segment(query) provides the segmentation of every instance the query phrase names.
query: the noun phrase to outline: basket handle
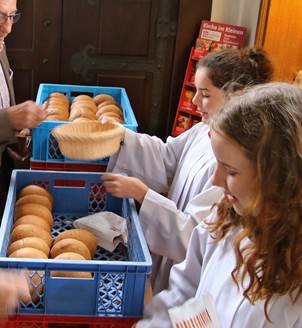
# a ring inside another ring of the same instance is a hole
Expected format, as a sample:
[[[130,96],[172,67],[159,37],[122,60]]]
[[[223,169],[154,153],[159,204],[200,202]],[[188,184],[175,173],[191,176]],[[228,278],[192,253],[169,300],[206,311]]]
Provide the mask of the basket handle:
[[[77,188],[81,187],[82,188],[86,186],[86,181],[84,180],[69,180],[61,179],[57,179],[55,180],[54,181],[54,186],[57,187],[72,187]]]

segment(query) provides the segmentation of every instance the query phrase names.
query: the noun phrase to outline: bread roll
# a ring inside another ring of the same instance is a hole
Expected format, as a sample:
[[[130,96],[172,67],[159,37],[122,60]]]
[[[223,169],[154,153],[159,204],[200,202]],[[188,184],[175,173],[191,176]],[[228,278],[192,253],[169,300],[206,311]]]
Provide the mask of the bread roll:
[[[120,116],[121,119],[123,119],[123,115],[122,111],[119,106],[115,105],[111,104],[113,105],[108,105],[98,108],[96,115],[99,116],[105,113],[110,112],[116,113],[116,114]]]
[[[50,192],[44,188],[40,186],[32,184],[33,185],[28,185],[22,188],[19,194],[19,198],[23,197],[23,196],[31,194],[35,194],[42,195],[48,197],[52,205],[53,203],[53,198]]]
[[[33,203],[41,205],[47,207],[51,212],[52,208],[52,204],[48,197],[47,197],[43,195],[33,194],[29,194],[31,195],[26,195],[18,199],[16,203],[16,206],[23,205],[29,203]]]
[[[99,109],[105,106],[110,105],[114,105],[118,107],[120,107],[119,103],[114,100],[112,101],[105,101],[99,104],[97,107]]]
[[[86,245],[81,241],[76,239],[68,238],[60,240],[52,246],[50,253],[51,258],[54,258],[62,253],[69,252],[71,252],[76,253],[81,255],[87,260],[91,260],[91,255],[90,251]]]
[[[68,106],[69,105],[69,101],[67,97],[67,96],[62,93],[56,92],[52,93],[51,93],[49,97],[49,99],[59,99]]]
[[[55,114],[56,115],[48,115],[46,119],[48,121],[66,121],[68,120],[68,116],[59,115]]]
[[[69,115],[69,109],[68,107],[66,108],[61,105],[51,104],[50,103],[47,107],[48,116],[49,115],[59,115],[64,116]]]
[[[49,247],[52,243],[52,238],[50,234],[45,230],[38,226],[33,224],[20,224],[13,229],[11,233],[11,243],[17,240],[19,240],[28,237],[38,237],[42,239],[46,242]]]
[[[46,259],[48,258],[43,251],[40,250],[32,247],[26,247],[18,249],[17,250],[13,252],[8,256],[11,258],[35,258]]]
[[[84,229],[71,229],[63,232],[58,235],[54,242],[54,245],[61,240],[69,238],[76,239],[83,242],[88,248],[89,249],[91,254],[91,258],[93,258],[96,251],[97,245],[97,240],[95,236],[90,232]]]
[[[103,102],[106,101],[114,101],[114,99],[111,95],[105,94],[99,94],[95,96],[94,99],[95,103],[98,105]]]
[[[75,97],[72,101],[72,103],[79,101],[85,100],[88,101],[86,100],[90,101],[93,101],[93,98],[87,95],[83,94],[84,95],[79,95]]]
[[[51,275],[53,277],[63,277],[82,278],[91,278],[92,276],[90,272],[80,272],[74,271],[76,272],[70,271],[53,271]],[[86,259],[81,255],[76,253],[70,252],[64,252],[66,253],[62,253],[56,257],[55,256],[55,260],[74,260],[81,261]]]
[[[79,101],[74,103],[73,103],[70,108],[70,111],[74,110],[76,108],[84,108],[93,112],[94,113],[96,113],[97,109],[96,104],[92,101]]]
[[[10,245],[8,249],[8,255],[10,255],[16,251],[22,248],[28,248],[28,247],[37,249],[43,252],[46,256],[48,258],[50,250],[50,249],[46,242],[42,239],[38,237],[28,237],[21,239],[17,240]]]
[[[44,219],[35,215],[26,215],[17,219],[13,227],[14,228],[19,225],[22,224],[33,224],[38,226],[50,233],[51,231],[51,227],[48,222]]]
[[[15,220],[16,220],[21,217],[27,215],[35,215],[40,217],[46,220],[51,227],[53,224],[53,217],[51,211],[46,207],[45,206],[33,203],[27,203],[29,204],[24,204],[20,205],[15,208]]]
[[[78,108],[74,108],[70,113],[69,120],[74,120],[76,118],[81,117],[85,117],[91,120],[96,120],[96,116],[95,113],[88,109],[84,108],[76,107]]]

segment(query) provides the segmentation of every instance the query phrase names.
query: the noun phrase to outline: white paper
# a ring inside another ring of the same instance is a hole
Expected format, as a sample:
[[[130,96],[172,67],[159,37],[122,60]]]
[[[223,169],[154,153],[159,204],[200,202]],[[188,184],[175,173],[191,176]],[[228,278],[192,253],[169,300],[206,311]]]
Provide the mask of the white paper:
[[[112,212],[108,212],[100,212],[84,217],[78,219],[74,221],[73,225],[77,228],[81,228],[89,231],[95,235],[97,239],[97,244],[101,247],[111,252],[113,252],[120,242],[127,246],[128,240],[128,236],[127,223],[126,219]]]

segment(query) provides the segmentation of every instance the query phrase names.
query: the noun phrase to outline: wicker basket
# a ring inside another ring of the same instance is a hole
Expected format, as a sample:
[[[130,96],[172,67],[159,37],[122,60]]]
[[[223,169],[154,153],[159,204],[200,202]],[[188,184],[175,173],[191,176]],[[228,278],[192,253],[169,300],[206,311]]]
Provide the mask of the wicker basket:
[[[74,123],[60,125],[51,131],[51,134],[55,137],[58,142],[61,153],[68,158],[78,160],[95,160],[109,156],[117,152],[120,146],[120,143],[123,137],[124,131],[124,127],[117,123],[102,123],[95,121],[90,122]]]

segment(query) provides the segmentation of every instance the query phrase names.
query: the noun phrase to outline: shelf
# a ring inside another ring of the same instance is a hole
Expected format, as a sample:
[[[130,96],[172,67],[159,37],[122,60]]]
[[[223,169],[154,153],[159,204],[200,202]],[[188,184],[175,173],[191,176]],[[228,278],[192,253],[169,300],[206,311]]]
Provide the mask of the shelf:
[[[176,137],[188,129],[189,129],[195,124],[201,120],[201,115],[196,111],[196,107],[192,102],[194,95],[196,90],[194,82],[191,82],[195,72],[195,68],[196,62],[199,58],[195,57],[193,59],[194,49],[192,47],[189,60],[187,66],[181,94],[176,114],[172,131],[172,136]]]

